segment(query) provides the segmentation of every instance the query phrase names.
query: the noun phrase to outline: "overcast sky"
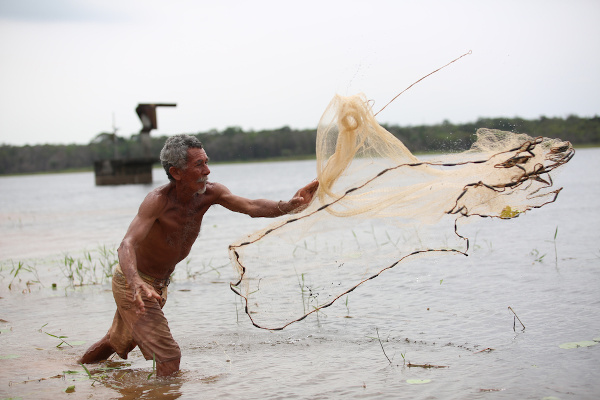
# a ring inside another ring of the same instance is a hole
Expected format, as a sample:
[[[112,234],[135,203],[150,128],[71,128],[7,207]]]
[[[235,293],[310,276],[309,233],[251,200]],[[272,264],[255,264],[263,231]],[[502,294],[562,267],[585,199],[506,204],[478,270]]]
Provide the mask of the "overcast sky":
[[[379,122],[403,125],[433,124],[446,120],[457,123],[474,121],[479,117],[593,116],[600,114],[600,0],[405,1],[399,0],[288,1],[78,0],[0,0],[0,143],[16,145],[50,143],[87,143],[100,132],[112,131],[113,115],[120,135],[128,137],[142,128],[134,109],[138,103],[178,103],[176,108],[158,108],[158,130],[152,134],[194,133],[233,126],[257,130],[282,127],[315,128],[325,108],[335,94],[349,95],[361,92],[374,101],[375,112],[413,82],[464,53],[473,53],[414,86],[378,115]]]

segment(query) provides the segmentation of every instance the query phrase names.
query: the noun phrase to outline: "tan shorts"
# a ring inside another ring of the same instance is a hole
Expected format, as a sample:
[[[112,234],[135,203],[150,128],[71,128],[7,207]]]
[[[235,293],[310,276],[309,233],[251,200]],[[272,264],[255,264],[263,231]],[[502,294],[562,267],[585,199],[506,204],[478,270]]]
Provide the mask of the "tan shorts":
[[[173,338],[162,310],[167,298],[167,289],[168,281],[165,283],[141,274],[142,279],[153,287],[161,297],[160,301],[142,296],[146,312],[142,315],[136,314],[137,308],[133,302],[133,295],[121,270],[118,263],[114,270],[112,281],[113,294],[117,305],[117,310],[108,333],[110,345],[121,358],[126,359],[128,354],[138,345],[146,360],[151,360],[155,357],[156,361],[160,363],[181,358],[180,348]]]

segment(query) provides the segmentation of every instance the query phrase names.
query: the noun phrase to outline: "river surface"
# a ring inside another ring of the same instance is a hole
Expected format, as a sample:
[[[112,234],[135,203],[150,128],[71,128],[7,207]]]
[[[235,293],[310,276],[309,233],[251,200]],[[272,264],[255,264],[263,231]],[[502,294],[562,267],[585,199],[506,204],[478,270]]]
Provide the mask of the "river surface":
[[[409,271],[396,267],[364,285],[329,308],[275,333],[253,327],[228,284],[236,278],[228,260],[227,246],[245,234],[269,224],[270,220],[254,219],[214,206],[205,216],[200,236],[187,260],[178,265],[164,311],[183,354],[180,376],[168,379],[151,378],[152,362],[144,360],[137,348],[126,361],[116,357],[107,363],[89,366],[93,380],[76,361],[83,351],[106,333],[115,311],[109,280],[103,277],[100,261],[110,259],[148,190],[167,182],[163,170],[155,169],[153,185],[95,186],[92,172],[0,178],[0,398],[71,399],[212,399],[230,397],[249,399],[516,399],[599,399],[600,393],[600,321],[600,149],[581,149],[555,179],[555,185],[564,187],[556,202],[510,220],[483,219],[467,226],[471,244],[470,257],[445,255],[424,259]],[[212,165],[211,180],[223,183],[236,194],[253,198],[286,199],[315,177],[315,161]]]

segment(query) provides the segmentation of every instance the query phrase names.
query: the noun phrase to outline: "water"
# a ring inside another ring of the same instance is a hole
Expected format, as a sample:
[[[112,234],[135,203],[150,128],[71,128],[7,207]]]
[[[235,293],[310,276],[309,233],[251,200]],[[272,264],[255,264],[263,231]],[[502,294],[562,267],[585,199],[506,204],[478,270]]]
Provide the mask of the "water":
[[[410,271],[396,268],[352,292],[347,300],[276,333],[253,328],[228,284],[234,277],[227,258],[227,245],[246,233],[268,224],[269,220],[249,218],[214,206],[205,217],[200,238],[193,248],[188,261],[179,265],[165,311],[174,335],[183,351],[181,376],[166,380],[146,379],[153,366],[135,349],[127,362],[116,358],[107,365],[115,368],[93,383],[76,362],[86,347],[106,333],[115,310],[109,283],[72,288],[61,270],[65,254],[81,260],[86,251],[96,255],[99,247],[115,249],[148,190],[167,181],[162,171],[155,170],[154,184],[95,188],[92,173],[84,173],[0,178],[0,305],[0,398],[54,399],[74,384],[70,398],[155,398],[208,399],[234,396],[249,399],[409,398],[434,399],[521,398],[593,399],[600,395],[599,345],[565,350],[558,346],[564,343],[600,339],[600,174],[600,149],[582,149],[555,180],[556,185],[565,187],[557,202],[509,221],[481,220],[467,227],[472,245],[469,257],[453,256],[426,258]],[[286,199],[314,177],[314,161],[225,165],[213,165],[211,177],[241,196]],[[22,272],[14,280],[10,272],[21,260],[34,272]],[[520,324],[508,307],[512,308],[526,328]],[[56,347],[62,339],[73,344]]]

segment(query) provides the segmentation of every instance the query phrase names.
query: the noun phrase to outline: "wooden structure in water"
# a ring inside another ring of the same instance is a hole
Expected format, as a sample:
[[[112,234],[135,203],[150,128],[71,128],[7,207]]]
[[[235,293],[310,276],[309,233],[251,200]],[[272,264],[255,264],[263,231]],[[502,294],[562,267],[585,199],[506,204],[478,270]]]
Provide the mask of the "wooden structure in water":
[[[161,106],[175,107],[177,104],[138,104],[136,111],[142,123],[142,129],[140,132],[140,139],[143,150],[144,157],[138,158],[121,159],[117,158],[105,160],[99,160],[94,162],[95,182],[96,186],[107,185],[136,184],[147,184],[152,183],[152,167],[154,163],[158,161],[158,157],[153,157],[151,153],[150,131],[157,128],[156,107]]]
[[[147,184],[152,183],[152,166],[156,160],[153,158],[133,158],[131,159],[121,159],[99,160],[94,162],[95,182],[96,186],[107,185],[136,184]]]

